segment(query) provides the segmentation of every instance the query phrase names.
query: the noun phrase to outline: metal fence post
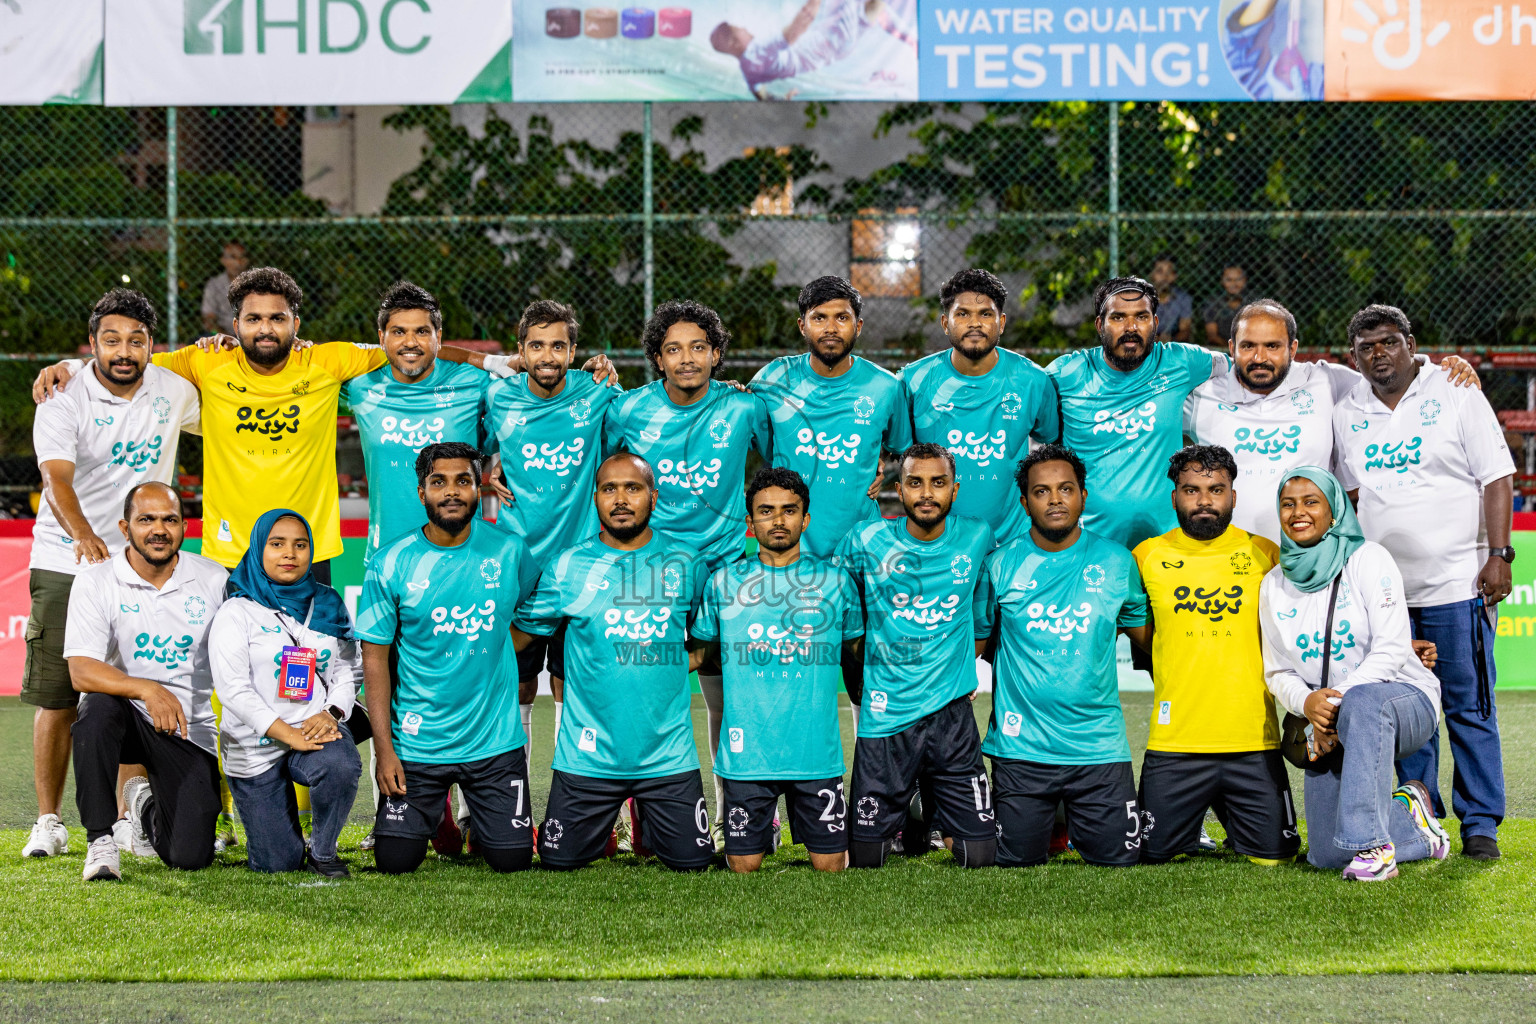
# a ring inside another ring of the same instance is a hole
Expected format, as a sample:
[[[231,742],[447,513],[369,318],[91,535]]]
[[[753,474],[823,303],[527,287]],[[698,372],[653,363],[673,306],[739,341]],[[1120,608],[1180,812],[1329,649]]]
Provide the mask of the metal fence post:
[[[1111,278],[1119,276],[1119,178],[1120,166],[1119,143],[1119,104],[1112,100],[1108,105],[1108,212],[1110,216],[1108,224],[1108,273]]]
[[[648,101],[643,103],[643,317],[648,318],[654,307],[654,258],[653,249],[654,237],[653,164],[653,147],[652,103]],[[647,360],[646,379],[650,379],[652,375]]]
[[[166,107],[166,225],[167,237],[166,260],[167,341],[170,351],[177,349],[179,340],[178,319],[178,306],[177,167],[177,138],[176,107]]]

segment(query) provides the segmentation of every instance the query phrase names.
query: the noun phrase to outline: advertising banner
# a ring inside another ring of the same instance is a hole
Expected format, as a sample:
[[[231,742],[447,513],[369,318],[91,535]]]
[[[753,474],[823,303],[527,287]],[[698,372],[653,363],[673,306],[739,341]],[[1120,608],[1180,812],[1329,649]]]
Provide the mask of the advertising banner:
[[[512,5],[506,0],[106,0],[106,102],[111,105],[422,104],[511,100]]]
[[[1039,0],[1032,6],[990,6],[955,0],[920,0],[920,97],[932,101],[969,100],[1315,100],[1324,97],[1324,0],[1220,0],[1184,5],[1081,4],[1059,0]]]
[[[77,104],[99,105],[102,101],[103,65],[103,25],[102,0],[0,0],[0,105]]]
[[[697,0],[672,7],[565,7],[556,2],[516,3],[514,94],[519,101],[668,100],[912,100],[917,98],[917,0]]]
[[[1536,98],[1536,66],[1522,47],[1536,46],[1536,5],[1471,2],[1467,0],[1330,0],[1327,33],[1328,82],[1325,96],[1331,100],[1463,100]]]

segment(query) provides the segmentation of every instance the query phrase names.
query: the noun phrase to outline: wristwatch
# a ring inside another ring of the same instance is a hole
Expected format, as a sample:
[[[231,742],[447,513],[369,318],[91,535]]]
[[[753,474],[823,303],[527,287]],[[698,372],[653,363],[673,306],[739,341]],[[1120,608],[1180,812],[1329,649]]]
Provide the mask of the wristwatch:
[[[1490,550],[1489,554],[1503,559],[1508,563],[1512,563],[1515,559],[1516,552],[1514,546],[1507,546],[1499,548],[1494,548]]]
[[[345,717],[343,713],[337,708],[333,706],[329,706],[324,710],[329,714],[339,723],[343,721]]]

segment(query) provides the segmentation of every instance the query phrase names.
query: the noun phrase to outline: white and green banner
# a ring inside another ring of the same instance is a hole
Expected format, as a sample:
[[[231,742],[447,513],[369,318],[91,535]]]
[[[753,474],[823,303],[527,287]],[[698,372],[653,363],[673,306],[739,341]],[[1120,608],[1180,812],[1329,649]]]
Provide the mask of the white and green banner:
[[[102,0],[0,0],[0,105],[75,104],[100,104],[102,100],[103,62],[103,27]]]
[[[425,104],[511,100],[512,4],[505,0],[105,0],[107,104],[112,105]],[[0,0],[1,4],[39,2],[35,0]]]

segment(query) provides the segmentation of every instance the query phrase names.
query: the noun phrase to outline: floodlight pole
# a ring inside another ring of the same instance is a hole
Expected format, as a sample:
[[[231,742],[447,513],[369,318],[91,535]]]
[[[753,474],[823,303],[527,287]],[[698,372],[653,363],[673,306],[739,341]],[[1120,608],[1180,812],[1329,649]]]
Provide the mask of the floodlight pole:
[[[178,348],[178,249],[177,226],[178,201],[177,188],[177,136],[176,107],[166,107],[165,117],[166,123],[165,148],[166,172],[166,223],[167,237],[166,260],[166,307],[168,348],[173,351]]]
[[[1110,217],[1108,224],[1108,273],[1111,278],[1119,276],[1119,178],[1120,166],[1119,143],[1119,102],[1111,101],[1108,106],[1108,210]]]
[[[652,104],[648,100],[643,105],[643,317],[648,318],[654,306],[654,260],[653,247],[654,237],[653,166],[653,141]],[[647,360],[646,379],[650,379],[652,374]]]

